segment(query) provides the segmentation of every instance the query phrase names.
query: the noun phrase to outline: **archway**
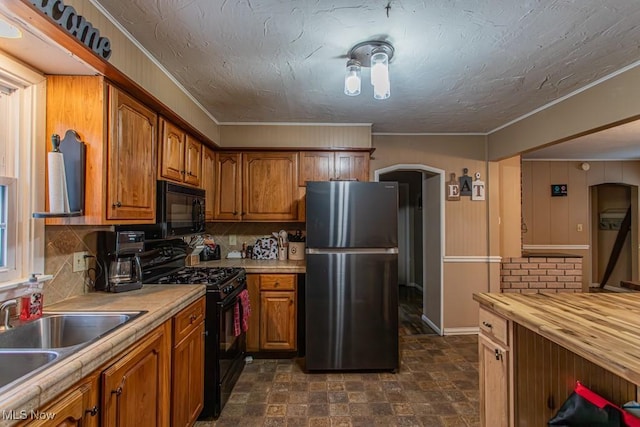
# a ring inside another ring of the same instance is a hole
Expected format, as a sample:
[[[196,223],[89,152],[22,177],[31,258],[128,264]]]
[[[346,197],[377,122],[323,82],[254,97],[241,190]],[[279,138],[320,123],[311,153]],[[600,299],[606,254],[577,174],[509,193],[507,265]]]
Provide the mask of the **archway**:
[[[384,181],[384,174],[391,174],[397,172],[419,172],[422,177],[422,201],[421,208],[422,230],[421,243],[423,268],[422,269],[423,299],[422,306],[422,320],[441,336],[443,334],[443,258],[445,251],[444,243],[445,217],[444,207],[445,187],[445,170],[419,164],[399,164],[379,169],[374,172],[374,181]]]

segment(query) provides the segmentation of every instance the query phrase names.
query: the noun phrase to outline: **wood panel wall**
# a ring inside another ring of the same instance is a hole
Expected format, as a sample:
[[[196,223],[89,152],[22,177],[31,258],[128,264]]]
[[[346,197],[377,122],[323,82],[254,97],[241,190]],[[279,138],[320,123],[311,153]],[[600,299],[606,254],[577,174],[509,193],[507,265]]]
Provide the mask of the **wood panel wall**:
[[[450,178],[449,174],[454,172],[457,178],[462,174],[464,167],[469,170],[468,174],[472,176],[479,171],[482,179],[486,182],[488,168],[485,160],[485,136],[406,136],[402,135],[386,136],[373,135],[374,154],[370,164],[371,175],[378,169],[399,164],[419,164],[445,170],[445,182]],[[470,197],[466,196],[459,201],[445,201],[445,256],[488,256],[488,201],[471,201]],[[429,203],[426,199],[423,203]]]
[[[523,243],[539,245],[589,245],[588,223],[590,218],[589,195],[589,187],[606,183],[616,183],[640,186],[640,161],[634,161],[588,162],[591,168],[587,171],[580,169],[581,161],[522,161],[522,199],[523,218],[527,226],[527,232],[523,234]],[[550,184],[568,183],[568,197],[551,197]],[[577,224],[583,224],[583,232],[577,231]]]
[[[303,147],[322,148],[344,147],[351,148],[371,148],[371,125],[342,126],[292,125],[273,125],[221,125],[220,130],[220,146],[225,147],[276,147],[299,148]]]
[[[636,398],[636,386],[537,334],[522,326],[515,324],[514,333],[514,343],[515,425],[522,427],[534,427],[545,426],[550,418],[554,415],[574,389],[576,380],[581,381],[585,386],[619,406]]]

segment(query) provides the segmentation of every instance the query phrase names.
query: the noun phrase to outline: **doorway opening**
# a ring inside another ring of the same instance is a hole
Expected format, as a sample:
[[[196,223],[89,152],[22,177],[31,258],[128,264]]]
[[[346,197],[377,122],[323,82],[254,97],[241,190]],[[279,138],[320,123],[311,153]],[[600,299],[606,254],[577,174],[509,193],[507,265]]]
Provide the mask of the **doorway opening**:
[[[429,334],[442,335],[442,304],[442,259],[444,251],[444,171],[421,165],[396,165],[375,171],[375,181],[398,181],[399,195],[398,218],[398,257],[399,309],[401,333],[406,335]]]
[[[621,291],[621,281],[638,281],[637,248],[637,232],[634,227],[629,228],[624,226],[624,220],[628,211],[631,216],[631,224],[637,224],[638,196],[638,187],[632,185],[605,183],[592,186],[590,190],[592,223],[591,261],[591,287],[598,287],[602,285],[606,290],[615,291]]]

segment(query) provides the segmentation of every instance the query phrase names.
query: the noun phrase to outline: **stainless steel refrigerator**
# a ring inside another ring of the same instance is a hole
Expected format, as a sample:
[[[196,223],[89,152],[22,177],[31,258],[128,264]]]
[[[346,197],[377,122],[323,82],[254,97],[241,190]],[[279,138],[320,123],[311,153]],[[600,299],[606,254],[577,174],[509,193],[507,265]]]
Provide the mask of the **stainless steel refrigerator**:
[[[398,201],[397,182],[365,182],[335,181],[330,182],[308,182],[306,193],[306,231],[307,235],[305,308],[306,312],[306,369],[311,370],[395,370],[399,369],[397,223]]]

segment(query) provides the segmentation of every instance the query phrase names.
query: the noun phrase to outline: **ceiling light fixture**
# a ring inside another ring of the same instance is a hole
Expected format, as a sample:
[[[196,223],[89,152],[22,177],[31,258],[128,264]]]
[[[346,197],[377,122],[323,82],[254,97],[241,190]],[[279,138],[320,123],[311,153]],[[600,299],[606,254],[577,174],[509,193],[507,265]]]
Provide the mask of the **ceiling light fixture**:
[[[383,41],[367,41],[358,44],[351,48],[348,54],[348,58],[346,70],[344,90],[345,94],[351,96],[356,96],[360,94],[361,90],[361,67],[371,67],[371,72],[370,80],[373,87],[375,99],[387,99],[390,95],[389,63],[393,57],[394,53],[394,48],[390,43]]]

